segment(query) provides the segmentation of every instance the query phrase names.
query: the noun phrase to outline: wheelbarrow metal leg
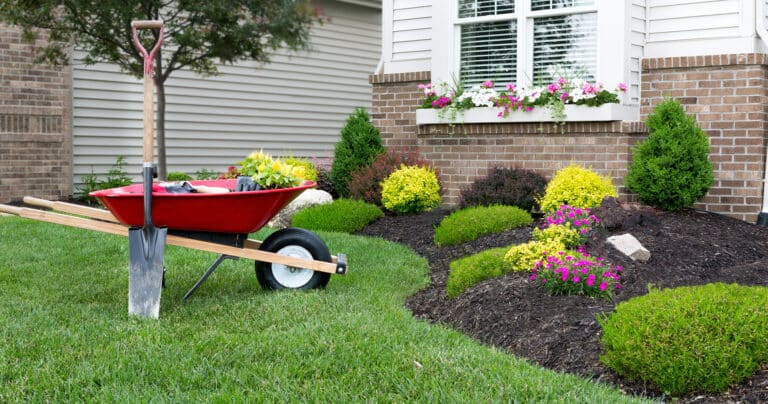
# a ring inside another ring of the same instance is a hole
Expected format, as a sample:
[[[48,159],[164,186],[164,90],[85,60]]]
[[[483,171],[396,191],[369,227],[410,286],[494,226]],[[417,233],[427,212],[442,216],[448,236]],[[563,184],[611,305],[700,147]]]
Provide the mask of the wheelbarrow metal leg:
[[[183,299],[185,300],[194,293],[195,290],[209,277],[211,273],[213,273],[222,262],[227,259],[238,260],[239,257],[223,254],[221,254],[216,260],[190,290],[184,295]]]

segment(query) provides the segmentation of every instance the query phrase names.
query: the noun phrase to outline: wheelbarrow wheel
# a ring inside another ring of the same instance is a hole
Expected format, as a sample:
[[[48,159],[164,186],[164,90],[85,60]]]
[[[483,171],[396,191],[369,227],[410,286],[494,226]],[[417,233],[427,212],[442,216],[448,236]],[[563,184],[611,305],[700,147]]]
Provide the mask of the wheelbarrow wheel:
[[[266,238],[260,247],[261,250],[294,257],[328,262],[332,262],[331,255],[325,243],[315,234],[304,229],[296,228],[288,228],[277,231]],[[330,278],[330,274],[303,268],[297,268],[280,264],[256,261],[255,266],[256,275],[259,282],[264,289],[276,290],[287,289],[313,289],[325,287]]]

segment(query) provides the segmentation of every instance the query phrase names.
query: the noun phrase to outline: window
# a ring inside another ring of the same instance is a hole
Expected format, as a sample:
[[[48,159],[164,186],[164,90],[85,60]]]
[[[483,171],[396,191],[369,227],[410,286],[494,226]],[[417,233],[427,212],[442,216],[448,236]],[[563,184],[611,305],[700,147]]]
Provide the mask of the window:
[[[557,66],[571,70],[585,80],[594,81],[597,74],[597,15],[595,0],[458,0],[456,21],[460,34],[459,68],[458,75],[467,88],[489,79],[501,87],[508,83],[528,84],[549,81],[549,69]]]

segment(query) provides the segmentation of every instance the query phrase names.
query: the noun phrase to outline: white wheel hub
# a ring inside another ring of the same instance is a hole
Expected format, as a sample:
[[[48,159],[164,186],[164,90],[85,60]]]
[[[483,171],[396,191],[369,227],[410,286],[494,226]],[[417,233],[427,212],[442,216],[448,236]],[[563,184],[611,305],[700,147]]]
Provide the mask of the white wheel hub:
[[[300,288],[308,283],[314,275],[314,271],[309,269],[302,268],[298,268],[281,264],[272,263],[272,273],[276,281],[287,288]],[[298,245],[289,245],[280,249],[277,254],[299,258],[308,259],[313,259],[311,253],[306,249]]]

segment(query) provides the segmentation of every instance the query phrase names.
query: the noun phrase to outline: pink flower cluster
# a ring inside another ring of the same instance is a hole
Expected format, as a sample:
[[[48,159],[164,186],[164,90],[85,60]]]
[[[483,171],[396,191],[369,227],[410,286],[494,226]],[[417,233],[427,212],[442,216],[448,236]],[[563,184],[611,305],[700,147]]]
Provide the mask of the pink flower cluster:
[[[544,260],[539,261],[535,264],[530,280],[540,279],[545,286],[554,294],[580,294],[597,297],[608,297],[613,289],[620,289],[619,276],[622,270],[622,266],[608,267],[603,258],[590,256],[582,246],[576,251],[565,252],[561,251],[555,254],[547,255]]]
[[[559,209],[546,217],[541,227],[542,230],[555,225],[565,225],[566,223],[570,223],[571,227],[577,230],[583,238],[587,237],[591,231],[594,225],[600,223],[597,217],[591,214],[589,208],[577,208],[567,205],[561,205]]]
[[[443,108],[451,103],[451,98],[442,96],[440,97],[439,97],[431,103],[432,107],[435,108]]]

